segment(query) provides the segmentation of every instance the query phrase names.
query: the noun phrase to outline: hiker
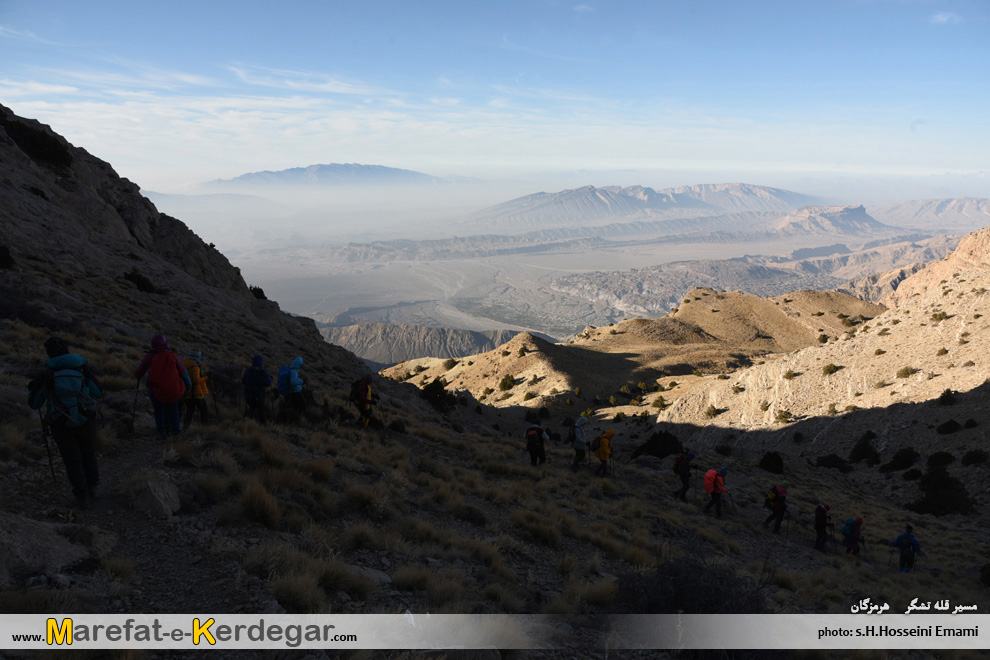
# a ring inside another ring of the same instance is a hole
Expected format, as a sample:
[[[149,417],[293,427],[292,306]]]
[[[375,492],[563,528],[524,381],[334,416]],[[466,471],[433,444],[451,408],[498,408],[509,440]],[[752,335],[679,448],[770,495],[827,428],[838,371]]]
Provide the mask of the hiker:
[[[378,401],[378,397],[372,393],[372,384],[373,378],[372,374],[368,373],[352,384],[350,398],[350,402],[354,403],[358,408],[361,419],[361,424],[363,428],[367,428],[372,418],[372,406]]]
[[[848,519],[844,525],[841,531],[843,539],[843,544],[846,548],[846,554],[851,554],[855,556],[859,554],[861,545],[865,545],[866,541],[862,536],[861,528],[863,524],[863,517],[858,517],[854,519]]]
[[[895,539],[893,545],[899,552],[899,572],[907,573],[914,569],[916,554],[921,552],[920,544],[913,535],[913,529],[911,525],[907,525],[904,532]]]
[[[686,493],[690,486],[690,474],[692,467],[691,463],[696,457],[695,451],[689,451],[685,454],[679,454],[675,459],[673,470],[676,475],[681,479],[682,488],[673,491],[673,496],[686,502]]]
[[[714,504],[717,518],[721,519],[721,494],[730,492],[725,487],[724,482],[727,471],[727,466],[723,465],[718,470],[712,469],[706,472],[703,484],[705,491],[710,494],[710,500],[703,510],[706,514]]]
[[[242,377],[242,383],[244,387],[245,398],[247,405],[248,415],[256,417],[261,424],[265,424],[265,406],[268,390],[272,383],[272,376],[264,369],[263,358],[259,353],[252,357],[252,366],[246,369]]]
[[[303,366],[303,359],[301,356],[295,358],[289,367],[284,367],[280,368],[278,379],[278,388],[281,394],[285,396],[290,407],[297,411],[303,411],[306,407],[306,403],[302,393],[304,382],[300,377],[298,371]]]
[[[176,435],[181,433],[179,407],[179,403],[185,392],[192,384],[184,365],[168,346],[167,338],[160,333],[153,336],[151,340],[151,351],[147,353],[134,374],[139,381],[144,374],[148,374],[147,382],[148,392],[153,406],[157,431],[161,435]]]
[[[206,397],[209,391],[209,377],[203,373],[201,361],[202,355],[200,349],[192,349],[181,361],[186,370],[191,382],[191,387],[187,389],[183,400],[186,410],[183,426],[186,431],[190,427],[195,411],[199,411],[201,422],[204,426],[209,423],[208,405]]]
[[[592,449],[596,457],[600,460],[600,465],[595,474],[604,478],[608,472],[608,464],[612,454],[611,442],[615,434],[614,429],[607,429],[598,439],[597,446],[592,445]]]
[[[551,439],[539,424],[533,424],[525,430],[524,435],[526,443],[526,449],[529,453],[532,466],[543,465],[546,460],[545,443]]]
[[[98,428],[96,398],[102,398],[102,391],[85,358],[69,352],[67,343],[60,337],[52,336],[44,344],[49,359],[45,363],[46,373],[30,381],[28,402],[31,409],[39,409],[48,401],[47,411],[43,420],[43,433],[50,433],[60,452],[72,490],[77,508],[88,508],[91,500],[95,499],[100,478],[96,450]]]
[[[815,510],[814,529],[816,533],[815,550],[826,551],[826,544],[828,537],[828,529],[834,526],[829,515],[830,505],[826,503],[821,503]]]
[[[569,427],[567,438],[575,453],[571,468],[576,471],[587,458],[588,443],[584,427],[588,420],[582,415],[574,424]]]
[[[779,484],[772,486],[765,495],[764,507],[770,509],[771,513],[765,520],[763,524],[765,529],[771,521],[775,521],[774,529],[774,533],[779,534],[781,524],[787,511],[786,499],[788,482],[784,481]]]

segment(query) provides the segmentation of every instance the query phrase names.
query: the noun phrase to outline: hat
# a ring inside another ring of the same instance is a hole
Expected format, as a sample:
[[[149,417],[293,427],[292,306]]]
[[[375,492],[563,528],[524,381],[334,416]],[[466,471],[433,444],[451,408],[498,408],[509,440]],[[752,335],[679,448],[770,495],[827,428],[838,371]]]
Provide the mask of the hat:
[[[719,472],[724,475],[725,474],[727,474],[727,466],[724,465],[720,467]]]
[[[831,508],[829,504],[825,503],[823,505],[826,511],[830,511]]]
[[[688,458],[693,459],[696,457],[696,453],[692,450],[687,453]]]
[[[863,523],[864,522],[862,517],[856,517],[854,521],[856,525],[862,525]]]
[[[159,350],[167,346],[167,338],[163,334],[159,333],[154,335],[151,340],[151,348],[154,350]]]
[[[46,352],[49,358],[53,358],[68,353],[68,347],[65,341],[61,338],[57,336],[51,336],[44,344]]]
[[[201,359],[202,355],[201,350],[193,348],[189,352],[187,357],[197,360]]]
[[[787,481],[783,481],[780,485],[784,488],[786,489],[788,487],[788,483]]]

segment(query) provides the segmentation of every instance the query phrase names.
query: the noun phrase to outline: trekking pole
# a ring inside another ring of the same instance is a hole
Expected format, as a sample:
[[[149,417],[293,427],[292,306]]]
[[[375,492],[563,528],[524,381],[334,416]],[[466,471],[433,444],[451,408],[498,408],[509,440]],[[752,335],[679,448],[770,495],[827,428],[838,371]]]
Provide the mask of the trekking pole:
[[[38,412],[42,430],[42,438],[46,448],[53,480],[53,484],[57,484],[57,480],[55,474],[52,455],[50,448],[49,441],[48,443],[49,430],[48,426],[39,407]]]
[[[132,409],[132,416],[130,428],[131,432],[133,432],[135,427],[136,411],[136,407],[140,389],[140,377],[136,384],[133,404]]]
[[[737,514],[737,508],[731,495],[731,491],[727,490],[726,491],[725,490],[727,496],[728,495],[729,502],[731,503],[734,515],[736,512]]]
[[[790,515],[789,511],[785,510],[785,514],[787,519],[787,525],[785,531],[785,538],[789,538],[789,531],[791,519],[791,515]]]
[[[894,551],[895,547],[891,547],[888,557],[888,566],[892,566],[892,558]]]

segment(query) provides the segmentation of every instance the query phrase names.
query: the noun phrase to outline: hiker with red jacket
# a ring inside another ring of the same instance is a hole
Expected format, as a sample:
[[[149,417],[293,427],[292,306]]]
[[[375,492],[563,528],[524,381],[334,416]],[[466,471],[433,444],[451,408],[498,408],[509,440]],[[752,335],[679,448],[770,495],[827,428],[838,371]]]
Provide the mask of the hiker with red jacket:
[[[721,494],[730,492],[725,487],[724,479],[727,473],[727,466],[722,465],[718,470],[712,469],[706,472],[703,484],[705,491],[710,494],[710,501],[703,509],[706,514],[714,504],[717,518],[721,518]]]
[[[96,399],[102,397],[100,386],[84,357],[69,352],[66,342],[58,336],[52,336],[44,344],[48,357],[45,373],[29,383],[29,407],[40,410],[47,402],[47,411],[43,419],[43,432],[50,433],[60,452],[72,490],[77,508],[88,508],[91,500],[96,497],[96,488],[100,480],[96,448],[98,428]]]
[[[550,438],[539,424],[533,424],[527,428],[523,435],[526,442],[526,449],[530,456],[532,466],[542,465],[546,460],[545,442],[549,442]]]
[[[166,435],[176,435],[181,433],[179,403],[187,389],[192,387],[192,383],[184,366],[177,356],[170,350],[166,337],[162,334],[155,334],[151,340],[151,351],[147,353],[134,374],[138,380],[147,373],[147,387],[154,411],[156,427],[159,434]]]
[[[353,397],[352,401],[358,408],[361,419],[362,428],[367,428],[372,418],[372,407],[378,400],[377,396],[372,393],[372,385],[373,375],[369,373],[355,382],[353,389]]]
[[[764,507],[770,509],[771,513],[765,520],[763,524],[765,529],[771,521],[775,521],[774,529],[774,533],[778,533],[787,510],[786,500],[788,483],[785,481],[775,485],[766,493]]]
[[[815,510],[814,528],[816,532],[815,550],[826,551],[827,533],[829,528],[834,526],[829,515],[830,505],[826,503],[821,503]]]

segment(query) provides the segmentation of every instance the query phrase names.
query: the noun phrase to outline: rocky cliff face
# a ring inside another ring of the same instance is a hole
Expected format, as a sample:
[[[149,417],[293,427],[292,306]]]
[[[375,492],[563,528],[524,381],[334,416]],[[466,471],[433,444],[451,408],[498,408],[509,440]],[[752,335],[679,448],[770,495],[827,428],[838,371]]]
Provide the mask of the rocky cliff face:
[[[392,365],[405,360],[425,357],[454,358],[489,351],[507,342],[518,333],[510,330],[488,331],[484,332],[430,327],[405,324],[365,323],[341,327],[327,327],[319,330],[327,341],[345,348],[366,360],[383,365]]]
[[[69,340],[84,328],[111,338],[125,336],[144,345],[156,331],[170,336],[177,351],[198,347],[215,363],[224,359],[233,364],[249,364],[252,353],[263,352],[269,360],[288,360],[303,354],[315,373],[333,375],[333,365],[347,365],[348,376],[364,368],[355,357],[322,341],[313,321],[285,315],[274,302],[257,299],[248,289],[238,269],[178,220],[159,212],[140,192],[138,186],[116,175],[110,165],[74,146],[43,124],[16,116],[0,105],[0,312],[0,319],[20,319],[65,334]],[[17,373],[25,369],[10,355],[0,358],[0,366]],[[14,408],[24,408],[18,381],[11,391]]]

